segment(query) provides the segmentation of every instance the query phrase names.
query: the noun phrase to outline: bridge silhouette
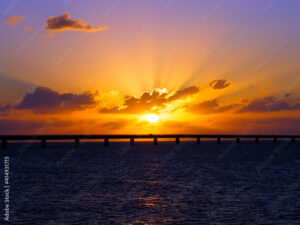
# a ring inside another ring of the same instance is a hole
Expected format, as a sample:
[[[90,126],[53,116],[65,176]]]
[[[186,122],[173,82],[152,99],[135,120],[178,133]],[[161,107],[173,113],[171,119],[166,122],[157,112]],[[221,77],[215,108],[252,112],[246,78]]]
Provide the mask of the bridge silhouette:
[[[279,139],[289,139],[293,142],[295,142],[296,138],[300,138],[300,135],[241,135],[235,134],[229,135],[219,134],[156,134],[150,134],[148,135],[143,134],[139,135],[0,135],[1,145],[2,149],[7,149],[8,141],[14,142],[15,141],[41,141],[41,148],[47,148],[47,141],[74,140],[75,147],[80,147],[80,140],[103,140],[104,146],[109,146],[109,140],[120,139],[125,139],[129,140],[130,144],[134,145],[136,139],[153,139],[153,144],[156,145],[158,144],[158,139],[175,139],[175,144],[180,144],[180,139],[195,139],[196,143],[199,144],[201,143],[201,139],[216,139],[217,144],[221,144],[221,139],[235,139],[236,143],[240,143],[241,139],[253,139],[258,144],[260,139],[269,139],[274,140],[275,144]]]

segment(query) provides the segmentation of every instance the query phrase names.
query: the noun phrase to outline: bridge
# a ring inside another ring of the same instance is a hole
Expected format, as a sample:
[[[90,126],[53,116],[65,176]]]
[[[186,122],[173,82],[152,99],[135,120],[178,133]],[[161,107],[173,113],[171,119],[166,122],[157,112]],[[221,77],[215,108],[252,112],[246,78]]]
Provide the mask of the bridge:
[[[158,145],[158,139],[174,139],[176,144],[180,144],[180,140],[185,139],[195,139],[196,143],[199,144],[201,143],[201,139],[215,139],[218,144],[220,144],[222,139],[235,139],[236,143],[240,143],[241,139],[253,139],[258,144],[260,139],[268,139],[272,140],[276,142],[280,139],[290,139],[292,143],[298,138],[300,138],[300,135],[240,135],[236,135],[200,134],[158,134],[156,135],[152,134],[146,135],[141,135],[0,135],[1,145],[2,149],[6,149],[9,141],[11,142],[18,141],[40,141],[42,149],[47,147],[47,141],[74,140],[75,147],[79,147],[80,143],[80,140],[103,140],[105,146],[109,146],[109,140],[118,139],[124,139],[129,141],[131,145],[134,145],[136,139],[152,139],[154,145]]]

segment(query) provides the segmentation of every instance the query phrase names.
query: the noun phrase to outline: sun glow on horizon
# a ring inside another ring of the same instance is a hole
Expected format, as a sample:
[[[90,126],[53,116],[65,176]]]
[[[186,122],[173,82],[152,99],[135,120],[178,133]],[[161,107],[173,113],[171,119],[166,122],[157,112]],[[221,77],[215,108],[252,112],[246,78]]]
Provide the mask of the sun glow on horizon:
[[[147,117],[148,122],[150,123],[154,123],[158,122],[158,118],[159,120],[158,115],[154,114],[148,114]]]

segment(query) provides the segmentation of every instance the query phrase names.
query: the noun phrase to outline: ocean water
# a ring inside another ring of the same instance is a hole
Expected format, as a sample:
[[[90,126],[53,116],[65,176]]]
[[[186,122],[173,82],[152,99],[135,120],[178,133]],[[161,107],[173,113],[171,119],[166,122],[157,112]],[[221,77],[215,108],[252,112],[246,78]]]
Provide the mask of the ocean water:
[[[229,141],[219,144],[212,142],[202,142],[199,146],[194,142],[181,142],[178,146],[173,142],[160,142],[156,147],[152,143],[140,142],[131,147],[128,143],[110,143],[109,147],[104,147],[102,143],[81,143],[80,148],[74,148],[72,143],[48,143],[47,149],[41,149],[39,144],[9,143],[8,149],[0,151],[2,161],[1,174],[3,174],[3,161],[4,156],[9,156],[10,203],[10,224],[199,224],[300,224],[300,142],[279,141],[277,144],[270,141],[263,141],[257,144],[252,141],[243,141],[239,144]],[[4,206],[1,200],[1,212]],[[0,181],[3,185],[3,175]]]

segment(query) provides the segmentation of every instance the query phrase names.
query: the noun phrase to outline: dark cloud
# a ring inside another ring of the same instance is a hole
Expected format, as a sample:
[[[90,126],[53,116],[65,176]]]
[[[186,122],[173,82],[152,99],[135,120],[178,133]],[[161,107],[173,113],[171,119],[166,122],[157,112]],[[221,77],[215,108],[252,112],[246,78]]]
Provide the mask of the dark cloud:
[[[229,86],[231,84],[225,79],[218,79],[220,80],[215,80],[209,83],[211,84],[208,85],[214,89],[223,89]]]
[[[290,94],[285,94],[283,98],[279,99],[277,99],[273,96],[268,97],[260,99],[253,100],[251,103],[245,106],[238,111],[239,113],[252,112],[271,112],[287,110],[300,110],[300,104],[296,104],[292,105],[288,103],[288,102],[284,99],[290,96]]]
[[[188,110],[194,113],[201,114],[212,114],[225,112],[233,109],[241,105],[237,104],[232,104],[224,106],[220,106],[217,99],[213,99],[215,100],[206,101],[202,102],[188,108]]]
[[[81,94],[65,93],[61,94],[52,90],[48,88],[42,87],[37,87],[33,93],[27,93],[23,99],[16,107],[16,109],[27,110],[31,110],[36,113],[47,114],[51,113],[55,113],[73,110],[83,110],[87,108],[95,106],[96,102],[94,98],[96,95],[88,92]]]
[[[138,98],[134,96],[129,96],[125,97],[125,100],[123,105],[122,108],[118,107],[118,106],[110,108],[104,108],[100,110],[100,113],[122,113],[135,114],[144,113],[147,111],[153,111],[156,109],[161,108],[165,106],[165,103],[181,99],[183,99],[196,93],[199,91],[198,87],[194,86],[186,88],[182,89],[181,89],[176,92],[172,95],[170,95],[167,93],[162,93],[156,90],[154,90],[151,92],[145,92]]]
[[[94,32],[106,30],[108,29],[107,26],[103,26],[103,27],[100,26],[92,27],[92,25],[87,23],[82,22],[81,18],[76,20],[72,19],[69,13],[65,12],[65,13],[56,17],[48,17],[46,24],[46,29],[50,31],[57,32],[67,30],[83,31],[88,32]]]

